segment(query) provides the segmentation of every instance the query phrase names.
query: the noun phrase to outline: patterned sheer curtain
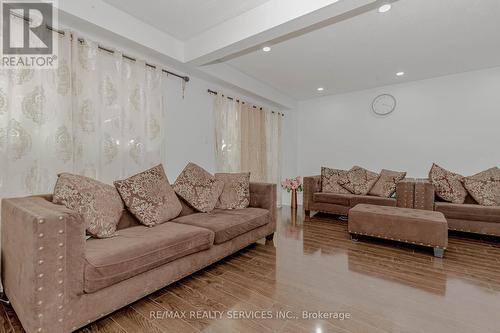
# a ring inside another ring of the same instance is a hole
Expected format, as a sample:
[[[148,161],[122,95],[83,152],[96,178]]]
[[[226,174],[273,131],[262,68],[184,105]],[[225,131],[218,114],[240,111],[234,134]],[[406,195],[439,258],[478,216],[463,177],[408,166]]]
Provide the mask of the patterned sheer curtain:
[[[120,52],[109,53],[98,49],[98,45],[93,41],[80,42],[74,37],[73,44],[75,59],[73,68],[75,76],[74,98],[73,102],[75,155],[75,169],[77,173],[108,182],[134,174],[161,162],[164,156],[164,134],[162,125],[164,121],[163,98],[161,87],[161,69],[153,69],[147,66],[144,61],[132,61],[124,58]]]
[[[254,108],[250,105],[229,99],[218,93],[214,102],[215,128],[215,149],[217,172],[251,172],[251,181],[280,184],[281,172],[281,116],[266,109]],[[278,186],[278,205],[281,206],[281,191]]]
[[[58,55],[59,65],[57,69],[31,69],[27,68],[7,69],[0,70],[0,197],[52,192],[55,181],[59,172],[73,170],[72,126],[73,122],[72,110],[71,73],[72,56],[71,51],[71,40],[69,34],[59,36]]]
[[[59,37],[58,52],[59,66],[55,69],[0,69],[0,198],[52,192],[59,172],[72,172],[96,178],[109,183],[116,179],[126,177],[163,161],[165,140],[164,125],[165,121],[161,70],[148,67],[144,61],[131,61],[123,58],[119,51],[112,54],[98,49],[97,43],[91,41],[79,42],[77,36],[67,32]]]

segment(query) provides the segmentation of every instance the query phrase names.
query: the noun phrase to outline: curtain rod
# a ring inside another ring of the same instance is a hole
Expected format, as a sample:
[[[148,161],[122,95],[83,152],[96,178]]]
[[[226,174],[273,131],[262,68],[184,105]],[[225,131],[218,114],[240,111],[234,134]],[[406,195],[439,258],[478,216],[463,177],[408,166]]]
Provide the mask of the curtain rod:
[[[218,92],[214,91],[210,89],[208,89],[207,92],[211,94],[218,95]],[[255,109],[259,109],[261,110],[264,108],[257,106],[253,105],[251,106]],[[235,100],[233,97],[228,97],[230,96],[221,95],[224,97],[225,97],[230,100]],[[273,113],[277,113],[278,115],[285,116],[284,113],[276,112],[274,111],[270,111]],[[236,98],[236,102],[240,103],[245,104],[247,103],[245,102],[237,99]]]
[[[186,83],[190,81],[190,80],[189,76],[185,76],[169,71],[165,69],[162,69],[162,72],[166,73],[173,76],[177,77],[181,79]],[[48,30],[52,31],[64,36],[66,34],[65,31],[56,29],[53,27],[46,24],[47,25],[45,25]],[[29,18],[16,13],[17,12],[11,12],[11,15],[17,17],[26,21],[31,22],[31,19]],[[98,45],[98,48],[109,53],[114,53],[115,51],[111,48]],[[122,53],[123,58],[127,59],[131,61],[137,61],[137,59],[127,55],[123,54]],[[158,66],[147,63],[146,62],[146,66],[147,66],[154,69],[158,68],[156,67]],[[82,38],[77,39],[80,43],[84,43],[86,41]],[[73,37],[71,34],[71,38]]]

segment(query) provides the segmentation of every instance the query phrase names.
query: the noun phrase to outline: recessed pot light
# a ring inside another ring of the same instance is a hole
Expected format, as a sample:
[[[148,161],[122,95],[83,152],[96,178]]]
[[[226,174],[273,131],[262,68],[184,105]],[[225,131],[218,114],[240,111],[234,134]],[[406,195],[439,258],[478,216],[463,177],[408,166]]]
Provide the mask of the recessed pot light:
[[[271,47],[267,46],[265,47],[264,47],[261,49],[265,52],[267,52],[271,51]]]
[[[404,76],[405,74],[405,72],[404,72],[400,71],[402,72],[397,72],[396,75],[399,76]]]
[[[324,91],[324,88],[323,87],[319,87],[318,89],[317,87],[317,91],[321,91],[319,92]]]
[[[390,4],[385,4],[381,6],[380,6],[378,10],[379,13],[385,13],[389,11],[390,9],[391,11],[392,5]]]

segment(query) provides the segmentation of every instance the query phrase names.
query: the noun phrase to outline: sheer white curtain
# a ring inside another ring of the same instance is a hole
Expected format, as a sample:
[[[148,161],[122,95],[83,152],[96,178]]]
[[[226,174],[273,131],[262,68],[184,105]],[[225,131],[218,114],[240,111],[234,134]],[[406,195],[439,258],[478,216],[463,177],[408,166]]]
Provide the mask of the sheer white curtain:
[[[241,134],[240,125],[242,104],[235,100],[229,100],[220,93],[216,95],[214,102],[215,130],[215,145],[216,167],[218,172],[239,172],[241,169]]]
[[[98,49],[97,43],[92,41],[80,43],[76,35],[67,32],[59,36],[58,53],[59,66],[55,69],[1,69],[0,74],[0,198],[52,192],[58,172],[72,172],[96,178],[109,183],[113,180],[131,175],[163,161],[165,140],[164,126],[165,121],[161,70],[148,67],[144,61],[131,61],[123,58],[119,51],[112,54]]]
[[[281,190],[279,186],[281,179],[281,128],[282,116],[278,113],[272,112],[266,109],[254,108],[247,104],[228,99],[219,92],[215,98],[214,104],[215,126],[215,146],[216,164],[218,172],[251,172],[251,181],[274,183],[278,185],[278,205],[281,206]]]

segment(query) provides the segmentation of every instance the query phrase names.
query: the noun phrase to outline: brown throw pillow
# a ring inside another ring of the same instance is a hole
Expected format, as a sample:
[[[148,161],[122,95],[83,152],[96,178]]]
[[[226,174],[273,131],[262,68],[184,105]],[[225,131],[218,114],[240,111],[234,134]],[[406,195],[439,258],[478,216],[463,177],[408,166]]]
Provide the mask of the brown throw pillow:
[[[112,186],[87,177],[66,173],[62,173],[58,177],[55,187],[53,197],[53,203],[64,205],[69,209],[81,214],[85,222],[87,232],[93,236],[99,238],[106,238],[114,236],[116,232],[116,227],[120,220],[124,209],[123,203],[116,189]]]
[[[248,207],[250,202],[250,172],[245,173],[219,173],[215,174],[215,179],[223,182],[224,184],[223,190],[216,205],[216,208],[223,209],[242,209]]]
[[[429,178],[430,182],[434,185],[435,191],[437,196],[446,201],[458,204],[463,204],[467,195],[467,192],[462,183],[464,179],[464,177],[458,174],[449,171],[441,167],[434,163],[429,173]]]
[[[209,212],[213,210],[223,189],[224,185],[223,181],[216,180],[215,177],[194,163],[189,163],[180,174],[175,182],[174,187],[175,192],[194,208],[201,212]]]
[[[130,177],[124,180],[115,181],[114,184],[130,212],[143,224],[147,226],[152,226],[160,224],[170,220],[178,216],[182,209],[181,204],[169,182],[161,164],[150,169]]]
[[[339,178],[339,184],[350,192],[357,195],[366,195],[371,189],[377,181],[379,177],[379,174],[370,171],[358,166],[354,166],[348,171]]]
[[[464,181],[464,185],[467,190],[470,194],[480,205],[489,206],[500,206],[500,169],[497,167],[495,167],[469,177],[465,177]]]
[[[397,183],[402,180],[406,177],[406,172],[400,172],[383,169],[380,174],[379,178],[371,190],[370,189],[369,195],[372,195],[382,197],[390,198],[395,192]]]
[[[334,169],[325,167],[321,167],[321,188],[322,192],[326,193],[349,194],[351,193],[341,186],[338,182],[339,178],[347,172],[346,170]]]

